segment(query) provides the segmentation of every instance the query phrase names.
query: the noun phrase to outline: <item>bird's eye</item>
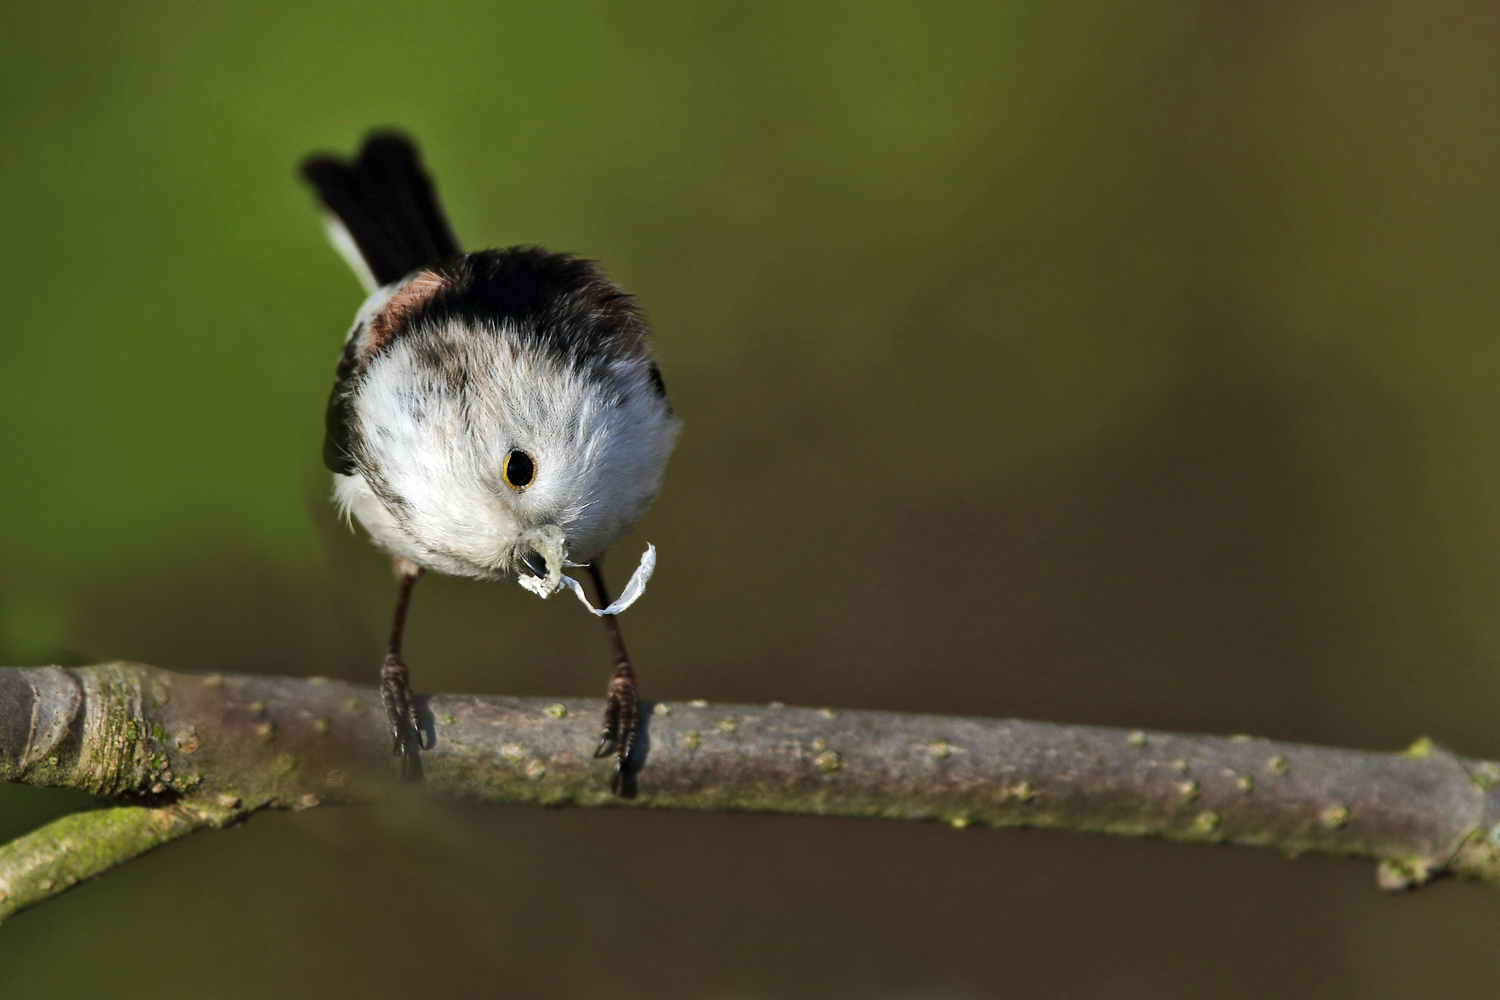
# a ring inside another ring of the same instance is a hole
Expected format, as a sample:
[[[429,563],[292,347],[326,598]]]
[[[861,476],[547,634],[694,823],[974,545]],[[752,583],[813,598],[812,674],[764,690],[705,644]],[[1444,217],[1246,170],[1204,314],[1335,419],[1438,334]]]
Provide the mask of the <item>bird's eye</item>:
[[[535,465],[530,455],[520,450],[512,450],[506,456],[503,464],[502,473],[505,483],[514,490],[519,491],[523,490],[532,483],[535,477]]]

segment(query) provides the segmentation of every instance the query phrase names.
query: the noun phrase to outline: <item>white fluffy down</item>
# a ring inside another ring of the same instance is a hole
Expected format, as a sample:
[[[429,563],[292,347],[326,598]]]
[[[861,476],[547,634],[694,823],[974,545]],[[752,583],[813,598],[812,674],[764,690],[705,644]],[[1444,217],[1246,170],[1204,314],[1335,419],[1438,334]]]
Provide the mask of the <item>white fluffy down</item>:
[[[584,564],[633,527],[656,496],[678,430],[666,402],[652,386],[648,357],[623,359],[601,373],[587,373],[539,351],[515,330],[474,330],[454,322],[402,335],[367,369],[354,400],[355,421],[375,486],[362,474],[335,476],[335,498],[342,510],[360,521],[380,546],[433,571],[488,580],[515,573],[517,554],[530,547],[553,550],[559,530],[568,559]],[[512,448],[527,452],[535,462],[535,480],[519,493],[505,484],[501,466]]]

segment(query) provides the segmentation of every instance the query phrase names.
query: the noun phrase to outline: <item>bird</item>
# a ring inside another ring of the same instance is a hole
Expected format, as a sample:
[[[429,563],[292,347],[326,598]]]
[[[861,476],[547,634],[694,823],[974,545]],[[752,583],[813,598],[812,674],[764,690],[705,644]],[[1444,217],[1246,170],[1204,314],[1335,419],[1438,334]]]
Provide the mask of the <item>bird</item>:
[[[565,586],[590,603],[567,569],[587,569],[615,657],[595,757],[615,756],[611,785],[618,795],[630,786],[639,722],[637,679],[615,616],[639,595],[656,562],[650,546],[620,599],[612,603],[601,566],[605,550],[636,526],[658,494],[679,428],[640,308],[593,260],[532,246],[462,251],[412,139],[395,129],[372,131],[352,158],[322,152],[305,158],[300,171],[323,208],[329,238],[363,282],[367,295],[345,339],[326,410],[323,462],[334,477],[333,499],[346,520],[358,521],[376,545],[391,555],[397,590],[390,637],[381,672],[382,699],[402,780],[421,781],[422,729],[401,645],[414,584],[426,571],[488,581],[514,579],[543,597]]]

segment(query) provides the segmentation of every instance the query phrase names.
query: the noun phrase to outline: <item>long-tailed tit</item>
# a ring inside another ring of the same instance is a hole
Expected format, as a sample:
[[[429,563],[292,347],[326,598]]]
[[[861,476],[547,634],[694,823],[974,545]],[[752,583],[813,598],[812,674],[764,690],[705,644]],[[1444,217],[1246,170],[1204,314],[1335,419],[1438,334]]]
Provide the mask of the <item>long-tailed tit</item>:
[[[587,567],[616,656],[598,755],[615,754],[617,791],[625,778],[639,719],[634,673],[614,616],[639,594],[655,562],[650,547],[621,599],[611,604],[599,565],[604,550],[634,526],[657,495],[678,426],[648,344],[647,327],[630,299],[591,261],[530,246],[462,253],[411,142],[398,134],[375,133],[352,161],[321,155],[308,159],[301,170],[327,210],[330,235],[370,292],[346,339],[327,410],[324,462],[334,474],[336,503],[392,555],[399,586],[390,642],[382,673],[382,692],[404,778],[420,778],[420,727],[400,645],[412,586],[424,570],[486,580],[512,577],[544,597],[566,584],[583,599],[582,588],[564,569]]]

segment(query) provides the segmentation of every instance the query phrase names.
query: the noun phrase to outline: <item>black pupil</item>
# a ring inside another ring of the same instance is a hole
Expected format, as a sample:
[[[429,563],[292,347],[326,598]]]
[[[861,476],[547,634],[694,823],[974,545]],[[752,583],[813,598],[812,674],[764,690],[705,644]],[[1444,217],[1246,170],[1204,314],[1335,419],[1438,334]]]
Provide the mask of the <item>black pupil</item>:
[[[505,473],[508,481],[514,487],[524,487],[530,484],[534,477],[534,465],[530,456],[521,451],[513,451],[507,456]]]

